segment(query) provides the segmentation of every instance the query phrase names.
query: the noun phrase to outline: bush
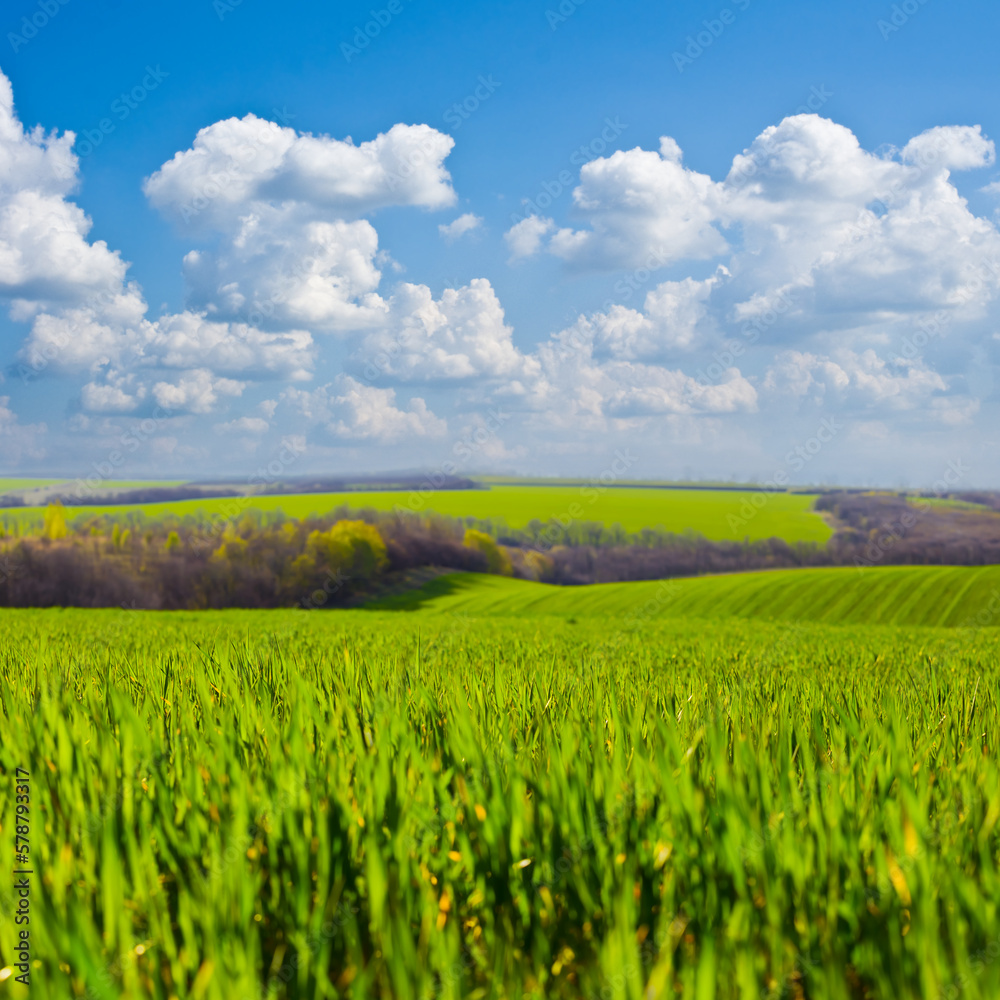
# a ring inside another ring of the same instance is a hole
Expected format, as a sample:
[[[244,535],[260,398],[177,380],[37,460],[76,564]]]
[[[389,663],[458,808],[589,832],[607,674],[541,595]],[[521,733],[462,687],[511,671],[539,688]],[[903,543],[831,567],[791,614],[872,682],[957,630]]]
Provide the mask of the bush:
[[[346,520],[337,522],[327,531],[313,531],[308,537],[307,552],[321,565],[332,571],[341,573],[355,580],[369,581],[386,568],[388,561],[386,545],[377,528],[363,521]]]
[[[504,547],[499,545],[493,538],[483,532],[470,528],[465,531],[463,544],[468,547],[480,552],[487,558],[487,572],[494,574],[509,576],[513,573],[511,561]]]

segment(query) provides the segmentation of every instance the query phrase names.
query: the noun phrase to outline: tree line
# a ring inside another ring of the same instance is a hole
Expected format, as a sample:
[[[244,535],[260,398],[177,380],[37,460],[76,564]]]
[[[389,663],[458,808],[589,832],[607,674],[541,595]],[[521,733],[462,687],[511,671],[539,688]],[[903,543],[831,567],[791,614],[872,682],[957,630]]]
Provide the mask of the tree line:
[[[815,505],[837,528],[826,545],[778,539],[714,541],[693,532],[674,533],[658,528],[632,532],[594,522],[535,522],[513,529],[503,521],[341,507],[324,516],[299,519],[248,509],[236,516],[213,519],[198,515],[146,518],[141,512],[74,518],[59,503],[48,506],[42,525],[30,526],[7,515],[0,527],[0,606],[115,606],[156,609],[311,607],[357,605],[404,581],[414,569],[492,573],[563,585],[654,579],[713,573],[812,566],[854,566],[861,570],[877,565],[908,564],[980,565],[1000,562],[1000,513],[989,503],[842,491],[821,496]]]

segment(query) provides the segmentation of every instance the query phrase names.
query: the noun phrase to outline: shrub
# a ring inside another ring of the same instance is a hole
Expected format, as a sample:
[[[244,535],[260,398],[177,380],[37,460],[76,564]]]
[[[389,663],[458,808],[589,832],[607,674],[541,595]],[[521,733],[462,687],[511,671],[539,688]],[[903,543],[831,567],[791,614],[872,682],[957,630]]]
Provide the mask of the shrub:
[[[470,528],[464,534],[464,545],[480,552],[486,557],[488,573],[509,576],[513,573],[511,561],[505,549],[492,538],[483,532]]]

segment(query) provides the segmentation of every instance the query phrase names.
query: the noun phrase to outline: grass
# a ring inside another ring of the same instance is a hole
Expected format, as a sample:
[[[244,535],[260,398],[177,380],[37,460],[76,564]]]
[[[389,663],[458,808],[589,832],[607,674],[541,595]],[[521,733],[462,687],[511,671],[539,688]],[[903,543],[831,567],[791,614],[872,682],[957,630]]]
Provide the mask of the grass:
[[[558,615],[630,623],[658,618],[715,620],[735,617],[837,624],[928,625],[943,627],[1000,627],[1000,567],[901,567],[864,568],[828,568],[763,571],[662,581],[603,584],[580,587],[562,587],[496,576],[457,573],[439,577],[417,590],[387,598],[371,607],[383,610],[410,610],[421,608],[431,612],[474,616],[517,617],[527,615]]]
[[[1000,632],[988,628],[956,641],[954,630],[821,625],[795,629],[760,621],[645,620],[629,631],[594,613],[576,623],[529,613],[477,620],[457,613],[164,612],[3,611],[0,653],[0,837],[9,867],[15,766],[32,772],[32,998],[109,997],[215,1000],[268,997],[533,998],[908,1000],[959,995],[965,1000],[994,1000],[1000,993],[1000,769],[997,765]],[[14,902],[0,891],[0,965],[11,966]],[[0,995],[29,996],[10,979],[0,984]]]
[[[791,541],[826,542],[833,532],[823,518],[811,510],[814,496],[801,494],[746,492],[727,490],[620,488],[499,486],[481,490],[432,492],[425,497],[405,491],[353,492],[191,500],[123,507],[99,506],[74,508],[78,517],[141,509],[149,517],[240,512],[250,507],[266,511],[280,510],[294,518],[326,513],[345,503],[356,509],[366,507],[391,511],[396,505],[453,516],[505,519],[513,527],[522,527],[534,518],[546,523],[549,519],[601,521],[609,526],[617,522],[630,531],[659,526],[678,532],[692,530],[714,540],[762,539],[776,536]],[[5,512],[10,518],[41,523],[41,508],[25,508]]]

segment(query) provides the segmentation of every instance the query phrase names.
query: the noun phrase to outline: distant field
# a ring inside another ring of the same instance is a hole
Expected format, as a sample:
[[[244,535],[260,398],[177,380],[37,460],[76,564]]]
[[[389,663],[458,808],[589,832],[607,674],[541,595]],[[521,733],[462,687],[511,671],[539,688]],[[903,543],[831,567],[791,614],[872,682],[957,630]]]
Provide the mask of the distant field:
[[[55,485],[63,481],[60,480],[38,479],[0,478],[0,494],[16,490],[22,490]]]
[[[798,569],[711,576],[676,580],[560,587],[494,576],[451,574],[438,578],[418,590],[370,605],[373,610],[424,610],[473,616],[513,616],[556,615],[586,619],[617,619],[622,622],[667,618],[704,619],[748,618],[858,625],[862,624],[953,627],[979,625],[1000,628],[1000,567],[916,567]]]
[[[389,510],[398,505],[424,513],[431,511],[446,515],[504,519],[513,527],[522,527],[535,518],[545,523],[551,519],[597,521],[610,525],[617,523],[630,532],[659,526],[678,533],[690,529],[714,540],[765,539],[773,536],[792,541],[827,542],[832,532],[821,516],[811,511],[813,495],[723,490],[632,488],[561,487],[499,486],[490,489],[435,492],[424,498],[407,491],[383,491],[261,496],[246,501],[241,498],[200,499],[123,507],[101,506],[73,508],[79,516],[141,510],[148,516],[230,513],[251,507],[263,511],[279,510],[298,519],[312,513],[324,514],[342,505]],[[42,512],[37,508],[25,508],[11,513],[20,520],[40,520]]]
[[[5,493],[47,487],[64,487],[66,493],[72,493],[77,484],[86,484],[86,476],[79,479],[40,479],[0,478],[0,493]],[[136,489],[154,487],[169,487],[183,485],[185,481],[181,480],[173,481],[111,481],[101,480],[96,483],[94,488],[102,490],[127,489]]]

